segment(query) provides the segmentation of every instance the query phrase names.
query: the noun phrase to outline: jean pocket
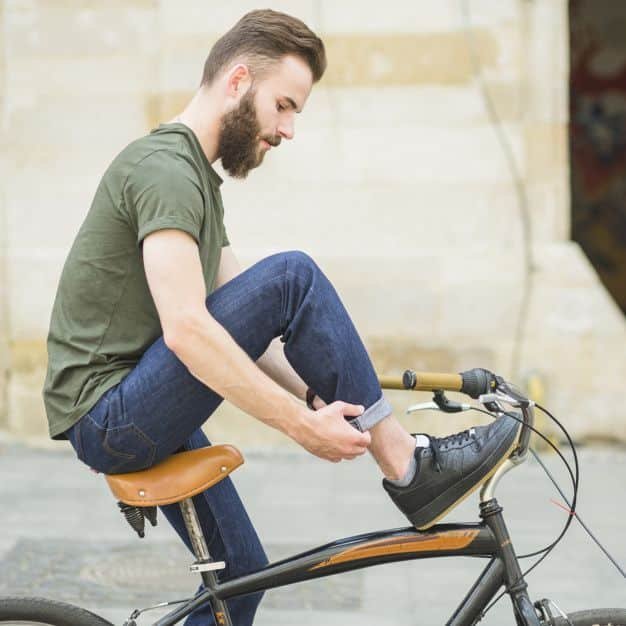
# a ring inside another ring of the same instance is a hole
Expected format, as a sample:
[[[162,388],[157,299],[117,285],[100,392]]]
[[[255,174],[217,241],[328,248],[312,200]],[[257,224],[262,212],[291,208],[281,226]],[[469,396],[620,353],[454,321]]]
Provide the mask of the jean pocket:
[[[88,412],[79,422],[75,435],[78,444],[76,447],[80,460],[96,470],[106,474],[113,474],[137,471],[151,467],[156,454],[156,444],[139,428],[133,424],[128,424],[110,428],[103,427],[94,420]]]

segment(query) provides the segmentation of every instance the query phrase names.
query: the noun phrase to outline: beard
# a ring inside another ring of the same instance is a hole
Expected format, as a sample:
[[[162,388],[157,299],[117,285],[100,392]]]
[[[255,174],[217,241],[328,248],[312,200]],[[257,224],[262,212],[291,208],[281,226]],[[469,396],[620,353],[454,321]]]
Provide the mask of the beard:
[[[250,170],[261,165],[264,155],[259,143],[261,130],[254,101],[254,94],[251,88],[242,98],[238,107],[227,113],[223,116],[218,144],[218,154],[221,159],[223,169],[231,176],[235,178],[245,178]],[[272,145],[277,145],[281,138],[265,138]]]

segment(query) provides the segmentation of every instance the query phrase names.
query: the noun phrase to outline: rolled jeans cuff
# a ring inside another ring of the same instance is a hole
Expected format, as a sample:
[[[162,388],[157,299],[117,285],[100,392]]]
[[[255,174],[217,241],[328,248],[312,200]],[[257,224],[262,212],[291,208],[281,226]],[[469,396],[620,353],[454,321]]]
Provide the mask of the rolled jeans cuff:
[[[368,430],[392,413],[392,407],[383,394],[381,398],[368,408],[358,417],[350,420],[350,424],[355,428],[361,432]]]

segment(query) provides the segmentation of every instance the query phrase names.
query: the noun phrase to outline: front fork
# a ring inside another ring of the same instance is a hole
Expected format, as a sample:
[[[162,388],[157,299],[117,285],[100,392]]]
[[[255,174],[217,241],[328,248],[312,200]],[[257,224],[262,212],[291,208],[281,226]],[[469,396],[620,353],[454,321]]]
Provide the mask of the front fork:
[[[500,556],[504,565],[504,581],[513,605],[518,626],[542,626],[527,592],[527,585],[524,578],[502,515],[502,509],[495,498],[480,502],[480,515],[492,532],[499,548]]]

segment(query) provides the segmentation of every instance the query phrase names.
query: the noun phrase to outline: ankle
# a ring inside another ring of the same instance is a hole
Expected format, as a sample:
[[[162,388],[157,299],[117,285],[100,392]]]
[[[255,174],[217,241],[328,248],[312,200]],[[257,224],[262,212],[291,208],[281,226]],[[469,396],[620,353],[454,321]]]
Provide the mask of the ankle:
[[[391,448],[385,448],[379,456],[373,455],[386,479],[393,480],[399,480],[405,477],[414,455],[415,449],[415,441],[413,437],[409,435],[408,439],[401,442],[396,442],[396,445]]]
[[[390,415],[369,430],[371,437],[370,451],[386,478],[396,480],[404,477],[415,450],[415,438],[410,435],[393,415]]]

